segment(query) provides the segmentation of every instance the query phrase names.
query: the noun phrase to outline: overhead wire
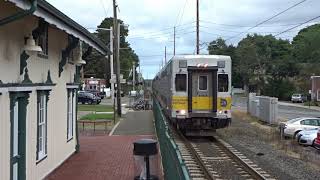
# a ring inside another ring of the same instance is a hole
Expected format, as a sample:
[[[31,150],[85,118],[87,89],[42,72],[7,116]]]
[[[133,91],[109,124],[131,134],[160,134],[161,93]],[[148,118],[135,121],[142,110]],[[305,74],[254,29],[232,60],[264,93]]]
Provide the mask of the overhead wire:
[[[316,19],[320,18],[320,16],[316,16],[316,17],[310,19],[304,22],[292,27],[285,30],[273,36],[277,36],[290,31],[291,30],[292,30],[300,26],[308,23]]]
[[[249,31],[252,29],[253,29],[259,26],[260,25],[265,23],[278,16],[295,7],[307,1],[308,0],[302,0],[295,4],[276,14],[267,19],[262,21],[255,25],[249,28],[245,31],[239,33],[225,40],[227,41],[239,36],[240,35]]]
[[[184,7],[183,5],[182,15],[181,15],[178,25],[176,22],[175,27],[180,24],[183,19],[185,8],[188,1],[189,0],[185,0]]]

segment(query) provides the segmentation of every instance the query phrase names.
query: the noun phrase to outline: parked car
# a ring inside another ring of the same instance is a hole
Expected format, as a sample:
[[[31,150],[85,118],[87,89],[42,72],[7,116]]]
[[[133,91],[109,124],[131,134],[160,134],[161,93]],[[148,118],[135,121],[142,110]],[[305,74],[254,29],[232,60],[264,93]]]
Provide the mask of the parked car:
[[[90,92],[84,91],[79,91],[78,96],[78,102],[84,104],[86,103],[91,104],[100,104],[101,100],[101,98],[95,95]]]
[[[296,138],[298,133],[301,131],[306,130],[312,130],[320,127],[320,118],[312,117],[299,117],[301,118],[296,118],[288,121],[286,122],[280,123],[280,129],[285,137],[291,137]]]
[[[103,92],[101,92],[97,90],[89,90],[87,91],[95,95],[96,96],[101,97],[99,98],[104,99],[105,95],[105,93]]]
[[[307,97],[305,95],[301,94],[294,94],[291,96],[291,100],[293,103],[298,102],[302,103],[307,101]]]
[[[297,135],[297,140],[299,144],[307,146],[313,146],[316,138],[317,138],[317,136],[318,128],[311,130],[300,131]]]
[[[318,129],[317,136],[317,137],[314,142],[314,144],[313,144],[316,149],[320,150],[320,129]]]

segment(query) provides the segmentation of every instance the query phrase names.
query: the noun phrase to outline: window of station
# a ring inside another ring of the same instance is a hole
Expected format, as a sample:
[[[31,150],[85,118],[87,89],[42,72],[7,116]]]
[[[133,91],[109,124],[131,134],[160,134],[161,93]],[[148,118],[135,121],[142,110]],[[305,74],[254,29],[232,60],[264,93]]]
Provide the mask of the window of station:
[[[228,74],[219,74],[218,77],[218,91],[221,92],[228,92],[228,83],[229,85],[228,78]]]
[[[176,92],[177,91],[186,91],[186,74],[176,74],[175,83]]]
[[[204,75],[200,75],[199,78],[199,84],[198,82],[199,86],[199,90],[203,90],[203,91],[207,90],[208,86],[208,76]]]

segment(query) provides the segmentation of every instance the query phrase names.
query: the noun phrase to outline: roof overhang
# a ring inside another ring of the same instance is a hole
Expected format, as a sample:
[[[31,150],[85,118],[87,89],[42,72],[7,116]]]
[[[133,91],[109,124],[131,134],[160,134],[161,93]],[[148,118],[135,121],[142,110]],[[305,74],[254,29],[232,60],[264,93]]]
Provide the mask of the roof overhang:
[[[62,30],[71,35],[72,35],[77,38],[91,46],[104,55],[112,54],[108,47],[104,43],[83,27],[70,18],[50,4],[44,0],[37,0],[37,10],[32,14],[35,16],[43,18],[45,21],[61,30]],[[14,0],[7,0],[13,3],[18,7],[24,10],[30,9],[31,5],[32,4],[28,1]]]

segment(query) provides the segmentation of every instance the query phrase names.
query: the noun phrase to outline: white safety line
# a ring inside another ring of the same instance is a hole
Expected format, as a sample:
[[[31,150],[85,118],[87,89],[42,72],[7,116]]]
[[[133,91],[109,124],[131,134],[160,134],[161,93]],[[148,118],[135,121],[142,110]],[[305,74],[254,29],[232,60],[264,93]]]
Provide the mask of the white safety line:
[[[109,136],[112,136],[116,128],[117,128],[121,121],[121,118],[113,128],[109,134]]]

